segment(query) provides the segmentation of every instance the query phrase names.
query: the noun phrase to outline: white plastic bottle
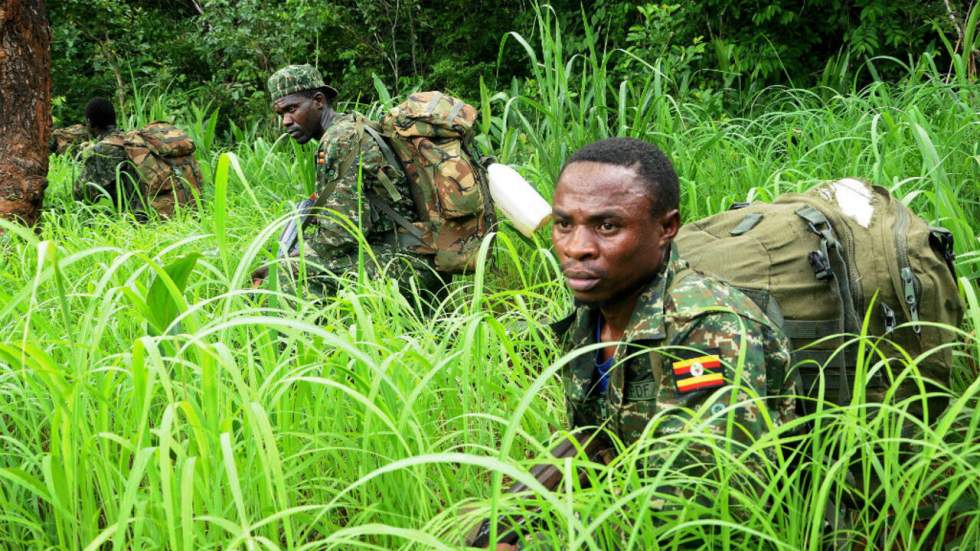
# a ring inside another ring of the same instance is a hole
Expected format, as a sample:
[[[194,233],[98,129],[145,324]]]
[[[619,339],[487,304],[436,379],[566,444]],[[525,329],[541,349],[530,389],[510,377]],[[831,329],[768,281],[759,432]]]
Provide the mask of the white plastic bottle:
[[[514,169],[506,165],[495,163],[488,167],[490,193],[496,205],[523,235],[529,237],[547,222],[551,214],[551,208],[547,201]]]

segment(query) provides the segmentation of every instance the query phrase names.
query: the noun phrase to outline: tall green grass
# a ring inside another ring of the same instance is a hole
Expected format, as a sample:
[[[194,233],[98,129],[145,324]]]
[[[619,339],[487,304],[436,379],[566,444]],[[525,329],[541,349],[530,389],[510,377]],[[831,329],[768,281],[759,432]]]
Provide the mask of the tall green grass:
[[[547,195],[566,155],[582,144],[609,135],[634,135],[656,142],[672,157],[682,178],[684,216],[691,219],[722,210],[735,200],[766,199],[831,178],[853,175],[889,187],[924,217],[955,231],[961,283],[969,314],[956,355],[950,406],[934,425],[902,433],[914,400],[820,408],[808,418],[775,430],[747,451],[702,434],[697,420],[730,411],[697,411],[689,430],[666,441],[648,441],[627,450],[610,466],[592,465],[592,488],[552,494],[534,487],[527,469],[546,455],[552,432],[566,425],[557,369],[570,359],[557,353],[545,323],[566,313],[571,302],[545,238],[529,244],[504,227],[492,262],[474,277],[459,278],[426,318],[387,280],[346,281],[336,299],[304,302],[273,287],[251,291],[248,271],[272,257],[271,244],[289,204],[313,188],[312,151],[256,127],[232,128],[230,146],[216,135],[218,113],[180,107],[164,94],[142,96],[133,123],[174,116],[194,137],[208,186],[202,211],[142,225],[120,220],[100,206],[85,207],[70,201],[73,160],[54,157],[40,236],[5,223],[0,250],[0,482],[0,547],[8,549],[326,549],[457,548],[470,525],[488,512],[532,514],[538,521],[539,537],[563,549],[820,549],[831,541],[870,541],[888,549],[976,549],[980,539],[979,326],[980,124],[977,84],[956,79],[949,83],[928,60],[910,66],[909,81],[854,90],[772,88],[745,99],[742,112],[719,116],[687,97],[672,97],[668,70],[650,59],[648,70],[623,83],[611,81],[607,68],[617,51],[567,55],[556,22],[542,9],[536,37],[509,36],[503,52],[528,56],[534,78],[502,91],[484,91],[481,141],[503,161],[515,164]],[[696,441],[717,455],[717,465],[702,478],[675,467],[681,450]],[[873,338],[857,336],[864,344],[862,373],[883,368]],[[508,477],[530,483],[536,495],[517,498],[500,492]],[[849,503],[847,518],[834,514],[833,504]],[[914,377],[917,358],[908,358],[905,373]],[[806,421],[814,427],[805,437],[794,432]],[[569,473],[582,460],[559,462]],[[681,499],[666,488],[686,490]]]

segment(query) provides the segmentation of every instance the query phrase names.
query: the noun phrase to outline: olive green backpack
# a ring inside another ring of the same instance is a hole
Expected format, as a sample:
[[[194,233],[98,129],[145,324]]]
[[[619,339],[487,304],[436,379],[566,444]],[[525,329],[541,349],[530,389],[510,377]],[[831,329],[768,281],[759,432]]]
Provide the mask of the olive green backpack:
[[[956,327],[963,321],[963,307],[955,279],[952,235],[944,229],[931,227],[883,188],[847,179],[821,185],[807,192],[784,194],[771,203],[751,203],[683,226],[675,242],[682,256],[693,268],[724,280],[744,291],[783,328],[790,340],[805,393],[813,398],[818,395],[820,374],[824,373],[825,399],[842,405],[851,402],[855,384],[856,346],[843,347],[846,336],[813,342],[829,335],[859,334],[867,313],[868,335],[885,337],[878,348],[890,361],[871,371],[863,383],[869,401],[881,401],[902,369],[897,345],[913,358],[926,351],[930,353],[917,364],[922,378],[948,386],[952,353],[947,344],[956,338],[953,332],[929,325],[905,322],[935,322]],[[899,382],[896,395],[900,398],[917,393],[918,382],[908,377]],[[942,402],[928,404],[931,410],[942,409]]]

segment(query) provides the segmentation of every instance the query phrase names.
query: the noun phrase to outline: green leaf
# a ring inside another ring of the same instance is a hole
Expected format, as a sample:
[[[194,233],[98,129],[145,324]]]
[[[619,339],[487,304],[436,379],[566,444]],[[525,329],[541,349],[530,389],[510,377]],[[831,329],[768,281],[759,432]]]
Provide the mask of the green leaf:
[[[156,334],[163,334],[180,312],[184,302],[183,295],[188,279],[200,257],[199,253],[191,253],[165,266],[164,270],[165,274],[158,273],[151,284],[146,296],[147,312],[147,320]],[[177,331],[176,327],[171,331]]]

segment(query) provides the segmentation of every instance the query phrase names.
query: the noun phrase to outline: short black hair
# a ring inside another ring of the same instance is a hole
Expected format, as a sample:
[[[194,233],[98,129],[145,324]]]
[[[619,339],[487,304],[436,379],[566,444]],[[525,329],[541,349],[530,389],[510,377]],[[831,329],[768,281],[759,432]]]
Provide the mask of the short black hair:
[[[679,207],[679,189],[678,178],[670,160],[659,148],[647,142],[634,138],[615,137],[601,140],[587,145],[576,151],[566,162],[562,168],[562,173],[570,165],[576,162],[593,162],[609,164],[633,169],[637,175],[647,186],[647,191],[653,203],[652,214],[659,215]]]
[[[107,129],[116,125],[116,112],[111,102],[101,97],[95,97],[90,100],[86,106],[85,111],[85,116],[90,126],[97,129]]]

